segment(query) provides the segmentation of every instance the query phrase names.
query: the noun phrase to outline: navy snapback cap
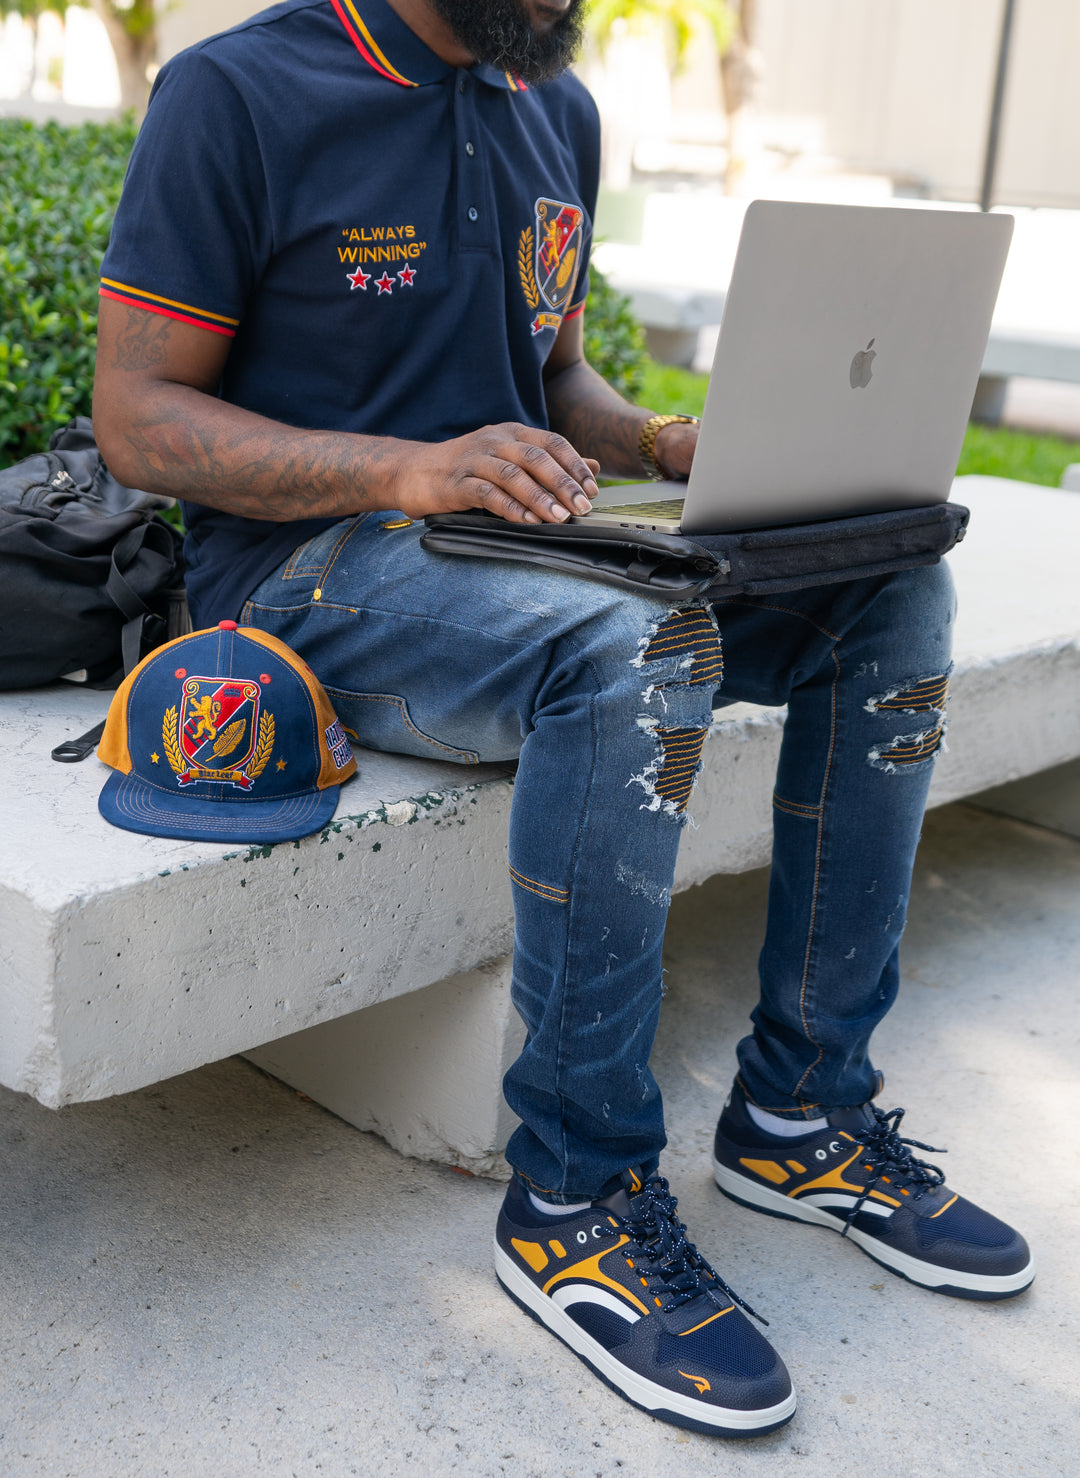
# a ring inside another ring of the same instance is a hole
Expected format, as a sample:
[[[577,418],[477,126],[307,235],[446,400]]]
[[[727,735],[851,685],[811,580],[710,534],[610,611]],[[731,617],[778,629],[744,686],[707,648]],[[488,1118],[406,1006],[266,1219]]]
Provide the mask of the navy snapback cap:
[[[224,620],[219,626],[175,639],[144,658],[116,691],[97,755],[114,770],[99,796],[98,809],[107,822],[131,831],[172,838],[262,844],[300,838],[328,824],[336,809],[340,783],[356,773],[350,744],[320,683],[306,663],[284,643],[265,632]]]

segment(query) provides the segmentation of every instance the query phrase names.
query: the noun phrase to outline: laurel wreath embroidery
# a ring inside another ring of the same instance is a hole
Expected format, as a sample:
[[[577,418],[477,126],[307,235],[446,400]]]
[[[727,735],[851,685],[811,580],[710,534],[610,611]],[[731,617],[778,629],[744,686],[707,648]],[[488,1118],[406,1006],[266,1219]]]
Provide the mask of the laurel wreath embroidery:
[[[532,309],[538,308],[540,296],[533,266],[533,231],[531,226],[522,231],[518,253],[519,275],[527,304]]]
[[[264,712],[260,719],[257,745],[247,772],[252,780],[258,777],[266,767],[273,749],[275,734],[275,723],[272,715]]]
[[[252,779],[257,778],[265,768],[272,754],[275,736],[275,723],[272,715],[264,712],[260,719],[257,743],[251,763],[247,768],[247,774]],[[162,739],[167,759],[174,773],[181,775],[190,769],[177,741],[178,715],[174,705],[166,711],[163,721]],[[219,757],[230,752],[239,743],[245,721],[240,720],[225,730],[214,745],[214,751]]]
[[[176,737],[178,722],[177,708],[173,706],[168,709],[164,715],[162,735],[163,744],[170,767],[177,774],[183,774],[188,768]]]
[[[213,745],[213,752],[215,756],[222,757],[232,752],[239,744],[245,729],[245,719],[240,719],[233,723],[219,735]]]

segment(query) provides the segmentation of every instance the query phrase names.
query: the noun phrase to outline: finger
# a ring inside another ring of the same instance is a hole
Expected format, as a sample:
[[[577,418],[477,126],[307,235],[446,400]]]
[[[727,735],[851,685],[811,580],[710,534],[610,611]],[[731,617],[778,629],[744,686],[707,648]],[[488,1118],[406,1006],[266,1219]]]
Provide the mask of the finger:
[[[489,481],[479,478],[471,478],[465,485],[469,492],[469,506],[480,507],[509,521],[536,524],[544,521],[539,515],[520,503],[502,488]]]
[[[582,503],[581,511],[587,511],[590,505],[581,488],[555,463],[538,449],[527,444],[515,443],[500,449],[502,455],[494,455],[478,460],[471,470],[473,475],[500,488],[525,508],[530,509],[544,521],[561,522],[570,517],[571,511],[578,512],[577,499]],[[528,470],[522,464],[530,460],[530,452],[535,454]]]
[[[598,489],[595,479],[599,469],[599,463],[581,456],[567,440],[557,433],[525,426],[514,426],[508,429],[513,431],[515,440],[533,444],[561,467],[590,499],[597,496]]]
[[[500,465],[499,475],[494,478],[520,499],[522,493],[528,494],[530,505],[542,514],[546,505],[554,517],[568,516],[570,512],[581,514],[589,512],[593,486],[592,476],[583,460],[572,452],[567,459],[579,466],[585,485],[550,454],[546,447],[532,440],[510,440],[492,447],[491,454]],[[546,503],[537,504],[523,477],[549,496]],[[484,475],[492,476],[486,467]]]

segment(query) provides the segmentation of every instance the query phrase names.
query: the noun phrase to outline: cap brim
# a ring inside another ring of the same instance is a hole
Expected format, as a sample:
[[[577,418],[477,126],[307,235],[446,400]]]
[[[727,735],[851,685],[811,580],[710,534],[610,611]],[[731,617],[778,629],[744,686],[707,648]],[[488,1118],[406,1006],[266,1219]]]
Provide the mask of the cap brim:
[[[130,831],[167,838],[228,843],[270,843],[298,839],[322,828],[332,819],[338,800],[338,785],[304,795],[273,800],[239,800],[231,802],[166,791],[115,771],[107,780],[97,801],[100,814],[111,824]]]

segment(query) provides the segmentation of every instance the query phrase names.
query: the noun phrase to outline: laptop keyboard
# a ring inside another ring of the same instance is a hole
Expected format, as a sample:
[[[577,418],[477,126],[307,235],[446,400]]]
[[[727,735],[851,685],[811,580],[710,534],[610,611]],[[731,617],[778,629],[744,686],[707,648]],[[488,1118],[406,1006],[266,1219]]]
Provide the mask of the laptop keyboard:
[[[608,515],[628,515],[640,520],[647,520],[651,518],[667,518],[680,519],[685,504],[683,499],[668,499],[649,502],[641,502],[628,505],[603,505],[595,510]]]

